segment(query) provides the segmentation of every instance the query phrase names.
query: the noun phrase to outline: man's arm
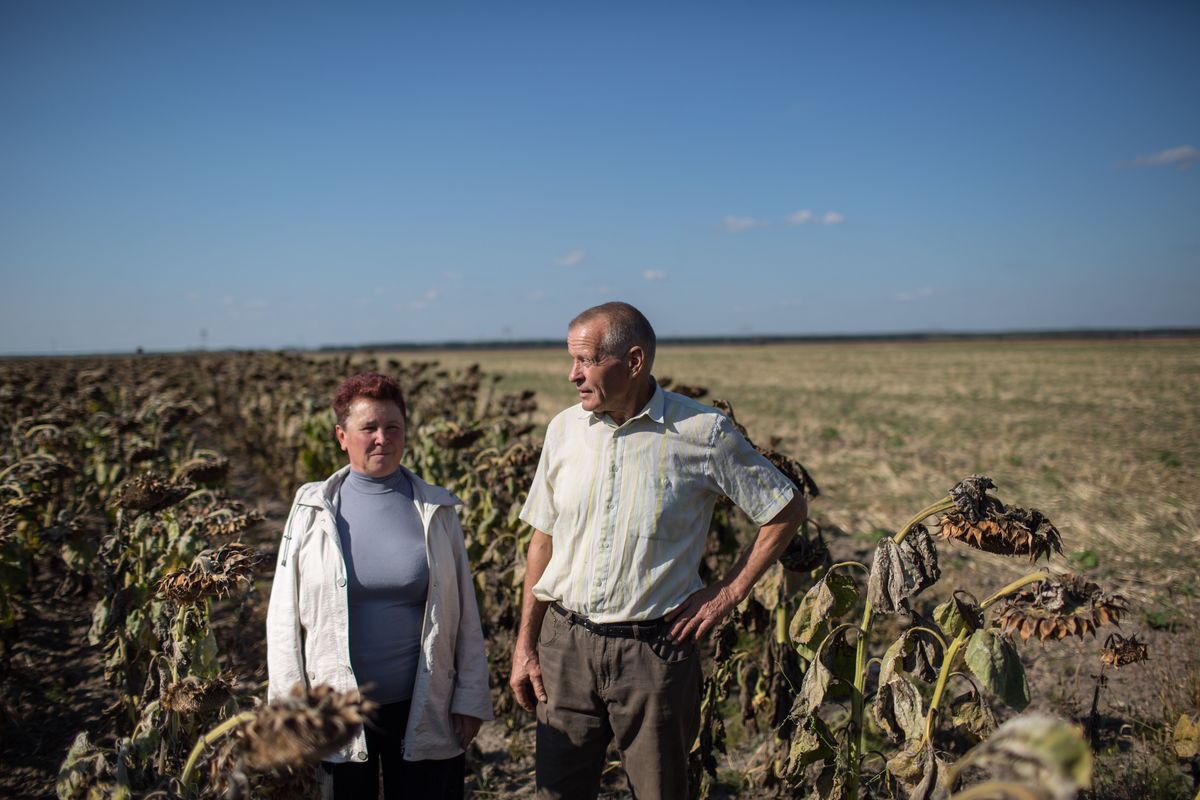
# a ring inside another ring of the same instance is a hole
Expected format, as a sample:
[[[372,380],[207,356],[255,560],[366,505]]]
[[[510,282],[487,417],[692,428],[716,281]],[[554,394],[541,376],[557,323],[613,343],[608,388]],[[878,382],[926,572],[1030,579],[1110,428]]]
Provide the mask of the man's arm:
[[[522,609],[509,682],[519,706],[533,713],[538,701],[545,702],[547,698],[542,680],[540,664],[537,652],[537,643],[545,614],[550,603],[535,598],[533,588],[541,577],[550,560],[553,549],[553,538],[540,530],[535,530],[529,544],[524,582]]]
[[[793,499],[772,519],[760,528],[750,547],[744,551],[724,578],[694,593],[667,616],[673,624],[669,635],[677,642],[684,642],[694,636],[697,640],[704,637],[714,628],[748,596],[756,582],[786,549],[797,529],[804,523],[807,513],[807,505],[802,492],[797,489]]]

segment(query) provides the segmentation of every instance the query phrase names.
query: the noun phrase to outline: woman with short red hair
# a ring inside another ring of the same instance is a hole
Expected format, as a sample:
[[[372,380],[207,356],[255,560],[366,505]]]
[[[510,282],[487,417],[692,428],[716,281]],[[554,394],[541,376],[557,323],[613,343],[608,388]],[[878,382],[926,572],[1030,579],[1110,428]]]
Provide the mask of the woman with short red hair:
[[[282,539],[267,617],[269,698],[285,696],[293,685],[329,684],[340,690],[357,689],[381,706],[372,721],[351,743],[322,763],[319,775],[325,799],[377,798],[381,768],[385,797],[462,798],[465,750],[492,711],[482,633],[457,507],[462,502],[446,490],[427,483],[402,466],[406,428],[406,405],[398,383],[378,373],[362,373],[345,380],[335,393],[336,436],[350,463],[324,481],[306,484],[297,493]]]

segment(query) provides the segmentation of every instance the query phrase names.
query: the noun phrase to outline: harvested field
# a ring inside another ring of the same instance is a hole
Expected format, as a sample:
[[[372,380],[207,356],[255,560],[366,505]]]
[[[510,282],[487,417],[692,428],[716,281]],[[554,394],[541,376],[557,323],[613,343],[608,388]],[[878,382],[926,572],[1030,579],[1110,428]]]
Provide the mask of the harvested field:
[[[654,373],[730,401],[754,440],[802,461],[822,487],[811,513],[823,523],[834,560],[870,560],[877,541],[971,472],[991,475],[1002,499],[1042,510],[1060,530],[1065,552],[1050,561],[1055,570],[1071,569],[1129,600],[1121,630],[1148,644],[1150,661],[1107,671],[1094,720],[1091,712],[1106,629],[1095,639],[1019,644],[1035,707],[1093,726],[1098,753],[1094,797],[1189,797],[1195,791],[1185,765],[1177,763],[1168,742],[1178,715],[1200,713],[1200,637],[1196,623],[1200,491],[1200,341],[1037,342],[662,347]],[[103,679],[103,653],[85,637],[101,587],[47,559],[25,584],[22,620],[7,650],[1,739],[6,776],[0,784],[6,797],[52,796],[55,774],[76,731],[89,730],[100,740],[119,723],[121,695]],[[264,458],[294,457],[297,426],[262,409],[304,422],[320,415],[274,381],[311,379],[257,356],[152,358],[156,392],[179,400],[221,371],[240,378],[213,386],[195,426],[168,451],[180,458],[198,447],[221,449],[231,462],[228,496],[267,513],[268,520],[245,538],[271,556],[294,479],[264,480]],[[500,394],[534,390],[539,407],[523,414],[540,425],[573,400],[564,350],[374,353],[377,363],[431,361],[457,375],[474,363],[501,380],[483,384],[473,402],[482,407]],[[531,787],[532,728],[518,713],[486,726],[472,757],[476,797],[526,796]],[[250,688],[263,678],[261,642],[246,632],[261,631],[270,567],[242,602],[213,605],[212,628],[220,644],[221,668],[238,673]],[[943,577],[917,605],[928,612],[958,585],[982,597],[1030,570],[1029,563],[940,542]],[[736,690],[721,708],[727,722],[728,753],[719,754],[710,796],[759,796],[764,728],[739,719]],[[364,353],[306,359],[305,373],[323,376],[316,394],[369,358]],[[59,360],[37,363],[46,374],[105,369],[105,360]],[[616,764],[607,774],[605,797],[628,796]],[[445,430],[442,405],[430,401],[424,414],[430,429]],[[316,433],[305,442],[316,464],[331,455]],[[133,361],[110,361],[114,374],[139,369]],[[33,430],[23,421],[7,432],[14,442]],[[897,634],[894,616],[878,623],[878,633]],[[253,440],[257,423],[272,426],[262,442]],[[812,581],[785,583],[801,595]],[[499,670],[508,653],[491,653]],[[499,634],[492,646],[503,649],[509,639]]]

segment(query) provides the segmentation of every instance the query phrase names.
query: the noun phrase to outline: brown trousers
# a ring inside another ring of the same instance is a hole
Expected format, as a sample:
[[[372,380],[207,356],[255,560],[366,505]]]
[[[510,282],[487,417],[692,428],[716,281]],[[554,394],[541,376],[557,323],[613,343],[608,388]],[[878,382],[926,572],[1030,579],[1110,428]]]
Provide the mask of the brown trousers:
[[[537,797],[541,800],[591,800],[597,797],[607,746],[613,738],[622,754],[633,795],[638,800],[682,800],[688,796],[688,754],[698,732],[700,715],[701,663],[695,642],[677,645],[667,639],[668,624],[637,630],[634,637],[604,636],[570,622],[553,607],[546,612],[537,648],[548,701],[537,706],[536,773]]]

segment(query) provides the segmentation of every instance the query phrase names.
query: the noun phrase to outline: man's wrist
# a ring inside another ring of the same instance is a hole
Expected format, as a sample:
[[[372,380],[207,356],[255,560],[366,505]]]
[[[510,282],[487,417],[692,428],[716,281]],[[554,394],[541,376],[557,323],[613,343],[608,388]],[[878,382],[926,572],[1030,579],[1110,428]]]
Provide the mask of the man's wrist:
[[[734,605],[738,605],[748,597],[753,586],[741,586],[739,581],[733,580],[723,580],[721,583],[721,589],[727,593],[733,601]]]

